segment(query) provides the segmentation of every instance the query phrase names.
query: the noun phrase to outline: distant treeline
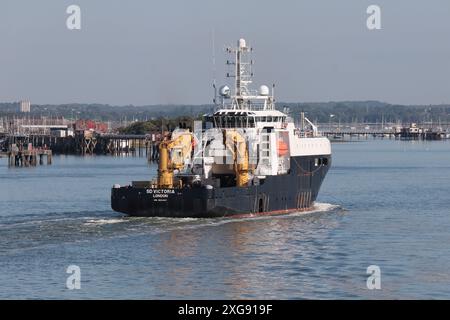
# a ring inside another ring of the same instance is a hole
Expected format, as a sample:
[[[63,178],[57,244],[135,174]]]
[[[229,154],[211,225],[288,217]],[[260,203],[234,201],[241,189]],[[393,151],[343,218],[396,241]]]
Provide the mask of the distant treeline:
[[[177,117],[165,118],[162,117],[155,119],[145,121],[137,121],[125,126],[118,128],[117,131],[122,134],[135,134],[140,135],[150,133],[167,131],[171,131],[178,127],[184,127],[192,129],[193,125],[193,121],[200,120],[200,117],[182,116]]]
[[[298,119],[302,110],[310,120],[321,123],[341,121],[343,123],[363,123],[398,122],[406,123],[415,122],[419,123],[426,122],[450,122],[450,105],[419,105],[415,106],[401,105],[396,105],[375,101],[359,101],[357,102],[297,103],[277,103],[277,109],[288,111],[294,118]],[[169,119],[183,116],[196,118],[213,110],[213,105],[163,105],[141,106],[115,106],[99,104],[66,104],[62,105],[32,105],[30,116],[64,117],[68,119],[88,119],[104,121],[146,121],[164,118]],[[0,117],[17,115],[19,108],[19,103],[0,103]]]

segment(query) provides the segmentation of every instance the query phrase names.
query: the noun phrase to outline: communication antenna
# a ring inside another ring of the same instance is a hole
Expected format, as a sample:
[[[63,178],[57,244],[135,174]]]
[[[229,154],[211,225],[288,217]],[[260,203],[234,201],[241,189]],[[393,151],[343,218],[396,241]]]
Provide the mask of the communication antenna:
[[[216,78],[216,65],[215,46],[215,30],[213,27],[212,32],[212,54],[213,72],[213,82],[214,96],[214,100],[213,101],[215,106],[217,103],[217,97]]]
[[[272,86],[272,100],[273,108],[275,108],[275,83],[273,83]]]

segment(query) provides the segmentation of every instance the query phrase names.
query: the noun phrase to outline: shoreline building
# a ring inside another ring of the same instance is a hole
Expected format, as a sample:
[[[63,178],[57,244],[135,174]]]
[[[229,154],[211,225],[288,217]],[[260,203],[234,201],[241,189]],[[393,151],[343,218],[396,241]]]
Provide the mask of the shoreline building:
[[[20,101],[20,112],[23,113],[30,113],[31,111],[31,102],[26,100],[22,101]]]

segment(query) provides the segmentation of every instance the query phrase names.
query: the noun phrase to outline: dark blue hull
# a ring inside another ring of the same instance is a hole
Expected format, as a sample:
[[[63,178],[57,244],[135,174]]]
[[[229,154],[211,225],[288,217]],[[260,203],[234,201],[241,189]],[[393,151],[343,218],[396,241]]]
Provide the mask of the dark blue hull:
[[[322,183],[331,164],[331,155],[291,157],[291,168],[289,174],[274,176],[267,176],[263,184],[244,187],[228,187],[218,188],[196,187],[177,189],[154,189],[138,188],[129,186],[112,189],[111,201],[113,210],[132,216],[157,217],[189,217],[200,218],[281,214],[298,211],[302,211],[310,209],[316,199]]]

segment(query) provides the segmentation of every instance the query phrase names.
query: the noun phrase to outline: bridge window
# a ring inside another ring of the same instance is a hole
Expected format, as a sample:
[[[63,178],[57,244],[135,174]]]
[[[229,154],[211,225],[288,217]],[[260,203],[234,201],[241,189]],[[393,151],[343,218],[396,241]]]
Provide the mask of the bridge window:
[[[235,116],[227,115],[225,116],[204,117],[205,121],[209,121],[213,122],[215,128],[254,128],[255,126],[255,117],[251,116],[241,116],[243,115]]]
[[[328,166],[328,158],[315,158],[315,164],[316,168],[318,166]]]

